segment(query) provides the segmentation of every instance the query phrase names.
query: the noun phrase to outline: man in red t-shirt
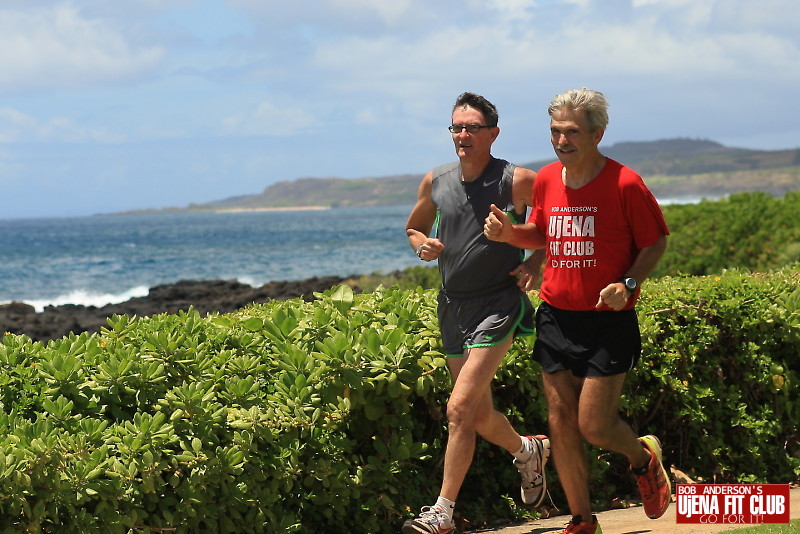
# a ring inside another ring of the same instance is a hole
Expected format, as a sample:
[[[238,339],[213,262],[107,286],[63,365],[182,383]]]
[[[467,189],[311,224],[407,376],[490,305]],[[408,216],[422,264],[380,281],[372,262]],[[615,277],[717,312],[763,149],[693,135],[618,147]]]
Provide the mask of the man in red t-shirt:
[[[573,516],[563,534],[595,534],[598,520],[592,515],[588,482],[589,476],[584,441],[625,455],[638,482],[646,515],[654,519],[662,516],[669,504],[671,487],[661,459],[661,444],[655,436],[637,437],[632,428],[620,418],[618,408],[621,390],[628,371],[637,363],[641,350],[640,332],[634,307],[643,280],[650,274],[664,252],[669,231],[656,200],[636,172],[602,155],[597,148],[608,122],[607,103],[602,93],[582,88],[557,95],[549,107],[552,146],[560,160],[541,169],[534,183],[532,212],[526,224],[512,224],[508,216],[494,206],[483,227],[487,238],[523,248],[538,248],[544,235],[546,256],[540,293],[543,302],[536,314],[537,339],[532,354],[542,364],[544,391],[547,399],[553,458]]]

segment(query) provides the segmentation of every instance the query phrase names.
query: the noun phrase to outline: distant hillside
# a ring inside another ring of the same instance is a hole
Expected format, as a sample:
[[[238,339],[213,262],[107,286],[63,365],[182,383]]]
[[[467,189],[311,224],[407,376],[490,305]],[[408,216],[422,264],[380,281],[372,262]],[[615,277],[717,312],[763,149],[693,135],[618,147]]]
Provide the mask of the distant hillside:
[[[623,142],[601,148],[602,153],[635,169],[646,179],[653,176],[671,176],[758,170],[800,165],[800,149],[773,151],[764,151],[726,147],[713,141],[680,138],[666,140],[643,142]],[[555,157],[551,159],[522,165],[522,166],[537,169],[547,163],[555,161]]]
[[[716,197],[735,192],[757,190],[779,195],[791,190],[800,190],[800,149],[776,151],[765,151],[731,148],[712,141],[681,138],[646,142],[624,142],[601,148],[604,154],[636,169],[643,177],[658,199]],[[411,204],[415,201],[418,186],[424,174],[401,175],[359,179],[327,178],[304,178],[272,184],[257,194],[233,197],[203,204],[193,204],[177,211],[215,211],[273,209],[299,207],[338,207]],[[536,169],[556,159],[519,164],[524,167]]]
[[[278,182],[264,189],[263,193],[230,198],[214,202],[190,206],[190,209],[213,210],[223,210],[271,208],[285,208],[303,206],[343,207],[352,206],[399,205],[412,203],[416,197],[416,189],[423,175],[402,175],[376,178],[346,179],[342,178],[302,178],[291,181]]]

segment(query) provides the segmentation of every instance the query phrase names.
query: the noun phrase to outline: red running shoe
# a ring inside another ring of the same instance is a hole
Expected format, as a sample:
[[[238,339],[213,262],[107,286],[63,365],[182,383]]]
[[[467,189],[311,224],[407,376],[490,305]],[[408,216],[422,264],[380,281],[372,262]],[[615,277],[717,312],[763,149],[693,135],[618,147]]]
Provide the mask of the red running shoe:
[[[671,500],[671,486],[668,475],[662,463],[662,451],[660,441],[654,435],[648,435],[639,438],[640,443],[647,449],[651,456],[648,464],[638,469],[631,469],[636,479],[640,492],[644,510],[649,518],[656,519],[662,516],[666,511]]]
[[[574,516],[569,523],[567,523],[566,528],[559,534],[603,534],[596,516],[592,515],[592,522],[583,521],[581,515]]]

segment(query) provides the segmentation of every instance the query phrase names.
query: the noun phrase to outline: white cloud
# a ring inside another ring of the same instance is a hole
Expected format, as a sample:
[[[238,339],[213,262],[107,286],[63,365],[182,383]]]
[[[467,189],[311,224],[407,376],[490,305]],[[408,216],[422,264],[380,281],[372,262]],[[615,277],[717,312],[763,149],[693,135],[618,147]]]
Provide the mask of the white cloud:
[[[581,77],[653,77],[667,81],[701,79],[708,80],[720,76],[739,78],[744,70],[771,73],[794,80],[800,72],[800,52],[797,35],[778,35],[766,26],[721,27],[719,9],[724,9],[725,2],[675,0],[668,2],[634,1],[635,9],[623,9],[594,1],[585,2],[590,8],[558,6],[567,11],[563,19],[533,18],[530,25],[515,24],[506,15],[531,4],[525,0],[494,0],[492,16],[478,18],[478,8],[468,27],[453,23],[430,24],[437,29],[413,37],[403,32],[342,35],[317,41],[311,67],[330,73],[323,81],[345,90],[397,92],[395,84],[406,86],[415,82],[429,82],[446,77],[468,81],[493,76],[542,79],[550,78],[550,73]]]
[[[777,35],[755,25],[739,28],[718,28],[716,16],[701,6],[683,12],[678,26],[667,24],[666,15],[647,13],[633,23],[622,25],[611,23],[577,25],[566,32],[568,45],[563,48],[570,57],[580,57],[581,49],[591,44],[593,52],[590,57],[596,70],[607,69],[612,72],[643,76],[656,76],[668,82],[675,80],[712,80],[718,77],[738,79],[744,75],[751,76],[758,72],[788,79],[796,79],[800,70],[800,51],[797,38]]]
[[[29,142],[64,142],[69,143],[90,141],[107,143],[112,142],[120,142],[124,140],[121,136],[113,134],[103,129],[89,128],[77,123],[68,117],[54,117],[43,121],[21,111],[9,108],[0,108],[0,143]]]
[[[257,135],[283,137],[289,137],[298,134],[313,124],[314,120],[310,114],[299,108],[282,107],[269,102],[263,102],[250,112],[237,114],[223,119],[223,132],[228,135],[246,136]]]
[[[155,46],[137,47],[127,41],[118,30],[103,20],[86,18],[74,7],[68,4],[61,4],[56,6],[27,9],[0,9],[0,49],[3,53],[0,57],[0,92],[5,93],[33,90],[84,87],[99,83],[117,83],[134,79],[157,67],[165,54],[164,50]]]
[[[531,19],[533,15],[533,11],[537,6],[537,0],[490,0],[488,4],[492,10],[496,10],[500,16],[512,20],[527,21]]]
[[[331,0],[332,6],[336,11],[343,11],[353,15],[358,13],[375,14],[386,24],[392,25],[404,15],[410,11],[414,3],[413,0],[398,0],[386,1],[364,0]]]
[[[632,0],[632,6],[636,8],[648,6],[663,6],[672,8],[676,7],[693,6],[703,6],[703,2],[697,2],[697,0]]]
[[[35,118],[16,110],[7,108],[0,108],[0,142],[7,143],[17,141],[22,139],[38,126]]]

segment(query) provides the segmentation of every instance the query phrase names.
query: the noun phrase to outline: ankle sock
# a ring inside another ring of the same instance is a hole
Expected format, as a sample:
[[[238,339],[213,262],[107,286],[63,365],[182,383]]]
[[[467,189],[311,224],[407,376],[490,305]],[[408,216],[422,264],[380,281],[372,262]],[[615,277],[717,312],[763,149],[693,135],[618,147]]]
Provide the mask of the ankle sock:
[[[519,461],[524,463],[530,460],[533,454],[533,448],[531,440],[524,436],[520,436],[521,442],[521,448],[516,452],[512,455]]]
[[[452,501],[441,496],[439,496],[434,506],[444,510],[451,520],[452,519],[455,505],[455,501]]]

